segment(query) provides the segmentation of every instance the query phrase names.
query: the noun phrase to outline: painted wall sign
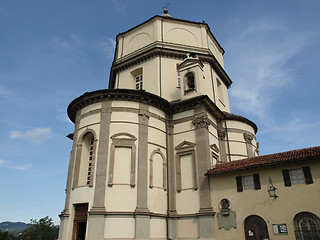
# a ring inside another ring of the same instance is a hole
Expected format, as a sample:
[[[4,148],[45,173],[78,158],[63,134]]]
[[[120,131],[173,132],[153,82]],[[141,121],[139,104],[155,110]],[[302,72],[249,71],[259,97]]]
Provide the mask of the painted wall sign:
[[[274,234],[288,234],[288,232],[286,224],[273,224],[272,227],[273,225],[273,230]]]

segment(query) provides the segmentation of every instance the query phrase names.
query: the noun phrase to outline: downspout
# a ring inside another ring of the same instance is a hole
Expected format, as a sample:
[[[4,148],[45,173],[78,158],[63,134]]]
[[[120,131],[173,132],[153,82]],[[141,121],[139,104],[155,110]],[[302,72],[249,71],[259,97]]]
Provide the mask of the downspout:
[[[166,239],[169,239],[169,190],[169,165],[168,161],[169,157],[168,149],[169,133],[168,120],[169,122],[168,112],[166,115],[165,127],[166,125],[166,174],[167,182],[166,180],[167,188],[167,205],[166,224]],[[162,90],[161,86],[162,74],[162,67],[161,63],[162,59],[163,45],[162,45],[160,53],[159,66],[159,72],[160,90],[160,97],[162,97]],[[163,42],[163,17],[161,20],[161,42]]]
[[[167,181],[166,180],[167,188],[167,206],[166,223],[166,239],[169,239],[169,190],[170,192],[169,185],[169,165],[168,161],[169,157],[168,148],[169,135],[168,122],[168,117],[167,115],[167,119],[165,123],[166,125],[166,159],[166,171],[167,177],[166,175]]]
[[[160,89],[160,97],[162,97],[162,61],[163,45],[162,45],[160,53],[159,64],[159,81],[160,87],[159,85]],[[161,20],[161,40],[163,43],[163,17]]]
[[[214,103],[217,104],[216,102],[215,95],[214,78],[213,80],[212,68],[210,64],[210,70],[212,82],[213,94]]]
[[[123,55],[124,41],[124,37],[121,33],[122,41],[121,46],[122,44],[121,48],[121,58]],[[120,76],[120,72],[119,70],[117,74],[118,76],[117,87],[119,90],[119,83],[120,79],[119,74]]]
[[[229,160],[231,163],[231,155],[229,142],[228,133],[227,123],[226,119],[226,115],[224,115],[225,124],[226,134],[227,143],[229,155]]]

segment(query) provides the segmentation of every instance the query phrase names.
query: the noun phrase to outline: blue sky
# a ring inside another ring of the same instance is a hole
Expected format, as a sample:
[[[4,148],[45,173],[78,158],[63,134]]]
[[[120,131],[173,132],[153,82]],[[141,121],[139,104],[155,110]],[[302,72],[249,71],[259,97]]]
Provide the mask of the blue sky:
[[[319,69],[320,43],[320,0],[295,1],[297,0],[268,1],[258,0],[224,1],[158,0],[95,0],[91,1],[77,0],[64,1],[34,0],[25,1],[0,0],[0,128],[1,132],[0,145],[0,221],[22,221],[29,222],[30,218],[37,219],[48,216],[57,222],[59,213],[63,210],[65,198],[65,188],[68,164],[72,143],[65,136],[73,131],[73,124],[67,119],[66,108],[71,101],[85,92],[107,88],[110,68],[113,57],[116,35],[156,15],[161,15],[164,4],[169,3],[169,13],[176,18],[208,23],[213,33],[226,52],[224,56],[226,71],[234,82],[229,92],[231,112],[248,118],[258,125],[257,139],[260,143],[260,155],[320,145]]]

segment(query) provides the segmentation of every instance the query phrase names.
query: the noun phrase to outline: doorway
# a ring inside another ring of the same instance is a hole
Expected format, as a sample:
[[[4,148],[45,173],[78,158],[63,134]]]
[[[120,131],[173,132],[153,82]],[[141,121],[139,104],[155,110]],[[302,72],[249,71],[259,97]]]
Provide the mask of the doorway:
[[[88,204],[86,203],[84,204],[78,204],[74,205],[75,210],[74,221],[73,232],[73,236],[72,240],[85,240],[86,234],[87,220],[88,208]]]
[[[269,236],[266,222],[260,217],[255,215],[251,215],[253,216],[250,216],[245,219],[245,239],[248,240],[265,240],[269,239]]]

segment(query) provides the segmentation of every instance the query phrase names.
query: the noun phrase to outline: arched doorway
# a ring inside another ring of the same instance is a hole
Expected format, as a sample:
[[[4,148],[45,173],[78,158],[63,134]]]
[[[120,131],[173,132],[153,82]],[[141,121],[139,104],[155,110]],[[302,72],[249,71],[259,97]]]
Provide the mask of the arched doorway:
[[[246,240],[264,240],[269,239],[268,228],[267,230],[267,225],[263,218],[260,217],[255,215],[254,215],[247,217],[245,220],[245,234]]]
[[[297,240],[320,240],[320,219],[315,214],[308,212],[300,212],[294,217],[294,221],[295,235]]]

